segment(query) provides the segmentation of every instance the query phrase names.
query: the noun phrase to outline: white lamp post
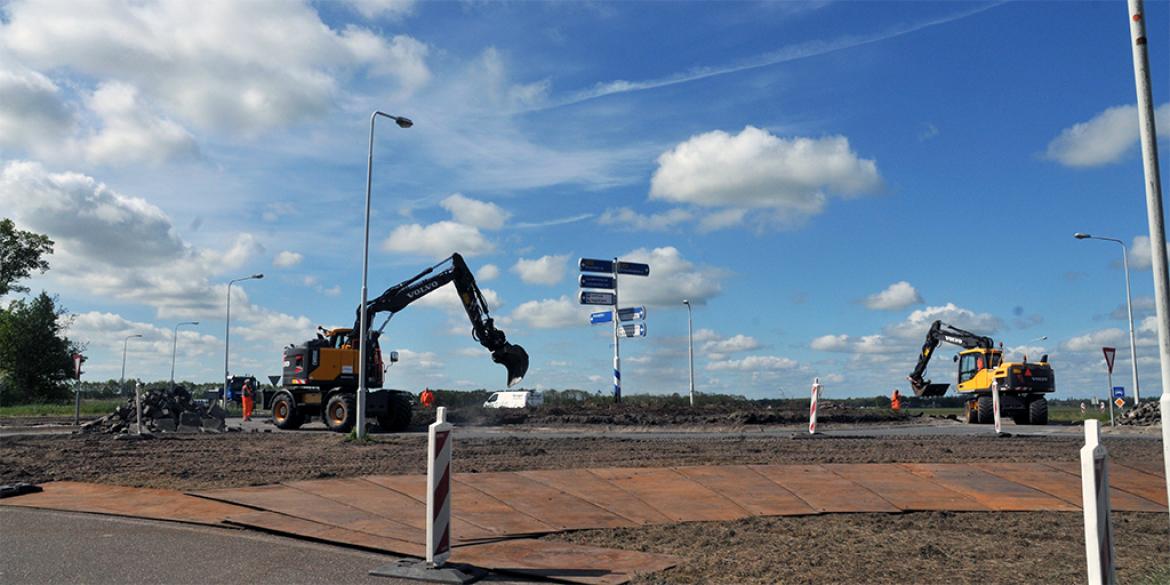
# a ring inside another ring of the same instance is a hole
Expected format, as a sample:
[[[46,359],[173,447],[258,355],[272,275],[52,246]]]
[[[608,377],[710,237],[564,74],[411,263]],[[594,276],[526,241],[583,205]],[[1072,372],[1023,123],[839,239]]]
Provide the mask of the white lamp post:
[[[368,317],[366,313],[368,270],[371,194],[374,133],[376,119],[380,116],[392,119],[401,128],[409,128],[414,124],[410,119],[386,114],[380,111],[376,111],[371,114],[370,125],[365,208],[361,296],[359,307],[359,332],[354,332],[359,338],[359,387],[357,395],[356,423],[356,438],[364,438],[366,434],[365,423],[367,390],[367,377],[366,372],[368,344]]]
[[[694,366],[693,353],[693,329],[692,306],[688,299],[684,299],[682,304],[686,305],[688,312],[688,346],[689,368],[689,390],[690,406],[694,407],[695,401]]]
[[[1135,407],[1140,401],[1140,391],[1137,365],[1135,331],[1131,295],[1127,248],[1124,242],[1120,239],[1090,235],[1085,233],[1077,233],[1073,235],[1077,239],[1094,239],[1114,242],[1120,245],[1123,251],[1123,262],[1126,290],[1126,298],[1128,314],[1133,389]]]
[[[124,395],[125,391],[124,382],[125,377],[126,357],[128,340],[131,338],[140,338],[144,336],[141,334],[135,334],[124,337],[124,343],[122,364],[119,388],[120,392]]]
[[[229,363],[230,337],[230,323],[231,289],[232,285],[237,282],[254,279],[261,279],[265,276],[261,273],[257,273],[250,276],[234,279],[229,281],[227,289],[227,296],[225,326],[225,354],[224,381],[222,397],[222,406],[226,410],[227,406]]]
[[[170,390],[173,391],[175,385],[174,381],[176,354],[177,356],[177,331],[180,326],[185,325],[197,325],[200,323],[192,321],[190,322],[182,322],[178,323],[174,326],[173,337],[172,363],[170,379]]]

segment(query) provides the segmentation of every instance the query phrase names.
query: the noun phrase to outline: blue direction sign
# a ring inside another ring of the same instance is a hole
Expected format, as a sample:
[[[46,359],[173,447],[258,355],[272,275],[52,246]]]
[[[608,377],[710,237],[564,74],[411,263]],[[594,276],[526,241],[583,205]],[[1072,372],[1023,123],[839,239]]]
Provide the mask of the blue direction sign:
[[[620,274],[636,275],[641,276],[649,276],[650,268],[648,264],[635,263],[629,262],[617,262],[616,272]]]
[[[583,274],[579,276],[579,284],[581,288],[600,289],[608,289],[613,290],[616,286],[616,277],[590,274]]]
[[[615,297],[614,293],[606,292],[581,291],[579,297],[580,303],[584,305],[615,305]]]
[[[590,324],[598,324],[612,322],[612,311],[603,311],[591,313],[590,318]]]
[[[1112,398],[1125,398],[1125,391],[1124,387],[1120,386],[1112,387]]]
[[[584,258],[580,258],[579,263],[579,270],[583,272],[604,273],[614,274],[614,264],[612,260]]]
[[[643,320],[646,318],[646,309],[643,305],[638,307],[634,307],[620,308],[618,311],[618,316],[621,321]]]
[[[646,325],[643,323],[635,323],[633,324],[623,324],[619,329],[619,335],[622,337],[645,337],[647,332]]]

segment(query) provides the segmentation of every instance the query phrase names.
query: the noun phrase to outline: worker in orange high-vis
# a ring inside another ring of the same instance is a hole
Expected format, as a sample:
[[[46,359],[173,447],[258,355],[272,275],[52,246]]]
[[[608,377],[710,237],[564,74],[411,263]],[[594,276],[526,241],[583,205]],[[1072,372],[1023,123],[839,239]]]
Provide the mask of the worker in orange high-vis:
[[[892,410],[897,411],[901,410],[902,402],[902,397],[898,389],[894,389],[891,398],[891,406]]]
[[[434,393],[427,387],[420,395],[420,402],[424,407],[429,408],[433,406],[435,401],[435,397]]]
[[[243,419],[245,421],[250,421],[254,404],[254,398],[252,385],[250,381],[245,381],[242,388],[242,399]]]

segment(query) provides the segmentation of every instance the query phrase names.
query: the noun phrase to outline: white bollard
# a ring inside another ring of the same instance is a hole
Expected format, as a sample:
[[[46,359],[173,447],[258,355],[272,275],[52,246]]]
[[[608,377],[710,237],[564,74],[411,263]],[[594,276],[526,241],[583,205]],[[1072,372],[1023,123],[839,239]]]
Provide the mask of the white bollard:
[[[1080,451],[1083,510],[1085,529],[1085,540],[1088,581],[1089,585],[1116,585],[1116,577],[1114,569],[1107,460],[1107,450],[1100,442],[1099,420],[1089,418],[1085,423],[1085,445]]]
[[[993,408],[994,430],[997,435],[1001,434],[1002,430],[1001,425],[1000,395],[999,391],[998,380],[994,380],[992,386]]]
[[[426,566],[433,568],[441,568],[450,555],[451,547],[450,524],[451,506],[450,487],[451,481],[452,425],[446,422],[446,407],[437,407],[436,422],[429,426],[427,483]]]
[[[141,436],[142,432],[141,418],[142,412],[140,398],[141,383],[136,381],[135,388],[135,397],[136,419],[136,434]]]
[[[1162,438],[1164,461],[1165,477],[1170,477],[1170,418],[1167,413],[1170,412],[1170,390],[1163,390],[1160,400],[1160,413],[1162,425]],[[1169,499],[1170,497],[1170,480],[1167,483],[1167,493]]]
[[[820,392],[822,387],[819,381],[819,377],[813,379],[814,380],[811,391],[809,434],[816,435],[817,413],[817,408]]]

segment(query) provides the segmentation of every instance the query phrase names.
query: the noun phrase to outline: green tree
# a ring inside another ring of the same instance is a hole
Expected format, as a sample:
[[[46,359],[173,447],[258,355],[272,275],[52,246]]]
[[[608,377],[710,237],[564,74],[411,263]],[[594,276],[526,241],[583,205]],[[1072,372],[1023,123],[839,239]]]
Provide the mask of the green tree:
[[[12,301],[6,309],[0,309],[0,403],[5,405],[36,402],[65,402],[72,396],[68,382],[73,373],[72,354],[81,350],[79,346],[65,337],[63,331],[69,325],[70,319],[65,309],[57,305],[56,299],[43,292],[32,300],[20,299]]]
[[[53,252],[54,242],[45,235],[16,229],[14,222],[9,218],[0,219],[0,298],[12,292],[28,292],[29,288],[16,284],[17,281],[29,277],[35,269],[42,273],[49,269],[49,263],[42,257]]]

